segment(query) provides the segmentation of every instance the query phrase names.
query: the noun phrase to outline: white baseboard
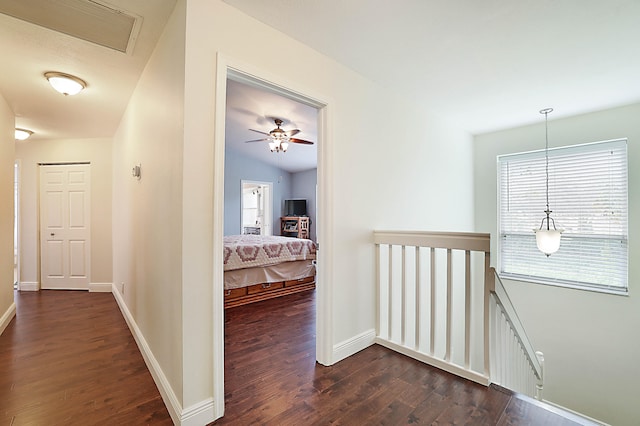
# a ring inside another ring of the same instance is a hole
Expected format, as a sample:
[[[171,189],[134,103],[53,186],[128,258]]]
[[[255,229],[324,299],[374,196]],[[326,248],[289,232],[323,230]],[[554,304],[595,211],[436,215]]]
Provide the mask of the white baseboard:
[[[213,399],[207,399],[191,406],[183,410],[181,404],[175,394],[171,386],[144,337],[135,320],[131,314],[115,284],[112,284],[112,292],[123,315],[141,352],[144,360],[159,390],[163,400],[175,425],[186,426],[198,426],[211,423],[215,420],[214,413],[214,403]]]
[[[40,286],[39,282],[21,282],[20,281],[19,286],[20,291],[38,291],[40,290]]]
[[[368,347],[372,345],[376,336],[375,329],[371,329],[353,337],[347,340],[334,345],[333,350],[333,355],[332,360],[334,364]]]
[[[11,321],[15,316],[16,312],[16,308],[15,303],[12,303],[4,314],[0,318],[0,335],[2,334]]]
[[[111,283],[89,283],[89,284],[88,288],[89,292],[104,292],[111,293],[112,291],[113,284]]]
[[[564,412],[562,415],[566,418],[575,422],[582,425],[595,426],[611,426],[608,424],[603,422],[562,406],[547,400],[543,400],[543,402],[549,405],[557,408]]]
[[[182,411],[181,420],[180,424],[183,426],[199,426],[208,424],[214,421],[214,401],[211,397],[210,399],[202,401],[187,408]]]

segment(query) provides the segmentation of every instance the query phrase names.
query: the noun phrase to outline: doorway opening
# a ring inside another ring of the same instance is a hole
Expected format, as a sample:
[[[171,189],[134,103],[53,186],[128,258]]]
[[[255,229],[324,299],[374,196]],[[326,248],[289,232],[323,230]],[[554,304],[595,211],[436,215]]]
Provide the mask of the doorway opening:
[[[269,236],[273,235],[272,216],[273,218],[273,203],[272,199],[273,185],[271,182],[258,182],[243,180],[241,182],[241,215],[242,233],[247,234]]]
[[[224,374],[225,358],[224,343],[225,317],[223,307],[224,282],[223,275],[223,240],[225,235],[232,235],[240,229],[241,214],[239,204],[227,203],[240,190],[239,177],[233,173],[247,172],[246,179],[273,183],[273,234],[280,234],[280,220],[284,212],[285,199],[304,198],[308,201],[308,214],[315,217],[309,218],[312,225],[310,237],[324,248],[331,249],[331,227],[324,225],[330,221],[329,208],[324,206],[329,186],[330,170],[322,171],[329,154],[326,144],[328,132],[327,127],[328,108],[327,103],[287,88],[293,86],[286,83],[276,84],[259,78],[260,72],[249,72],[231,65],[228,59],[218,54],[218,68],[216,108],[216,129],[214,153],[214,193],[220,193],[224,187],[224,197],[220,197],[214,201],[214,211],[224,211],[224,216],[216,219],[213,226],[214,242],[214,302],[214,393],[215,409],[220,417],[224,411]],[[315,325],[316,362],[330,366],[333,354],[330,284],[323,279],[331,269],[330,259],[324,260],[319,249],[316,254]],[[228,93],[229,86],[237,83],[278,98],[282,102],[298,101],[298,105],[312,110],[312,119],[308,121],[293,119],[296,108],[273,110],[262,109],[260,114],[253,113],[254,99],[246,96],[235,109],[236,117],[252,118],[253,124],[239,124],[228,116],[230,108]],[[300,129],[299,135],[303,140],[314,141],[313,167],[287,171],[296,150],[292,142],[286,150],[272,150],[266,139],[277,126],[285,131]],[[258,171],[260,167],[248,168],[239,166],[237,151],[231,148],[231,142],[253,160],[260,152],[277,172],[269,178],[263,178],[250,174]],[[307,181],[301,185],[309,189],[299,195],[300,186],[292,183],[294,173],[312,179],[313,185]],[[234,139],[232,129],[234,125],[253,133],[250,137]],[[302,135],[302,129],[315,128],[313,136]]]

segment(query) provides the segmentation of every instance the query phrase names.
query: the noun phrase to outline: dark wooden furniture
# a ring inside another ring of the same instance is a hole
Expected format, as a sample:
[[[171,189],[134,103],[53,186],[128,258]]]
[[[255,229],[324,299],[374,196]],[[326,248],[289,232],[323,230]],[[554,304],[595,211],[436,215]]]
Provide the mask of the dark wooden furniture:
[[[309,217],[303,216],[285,216],[281,218],[281,235],[283,236],[300,238],[305,239],[309,239]]]
[[[263,283],[240,288],[225,290],[224,299],[225,309],[229,308],[278,297],[303,291],[315,289],[315,276],[309,276],[304,278],[270,283]]]

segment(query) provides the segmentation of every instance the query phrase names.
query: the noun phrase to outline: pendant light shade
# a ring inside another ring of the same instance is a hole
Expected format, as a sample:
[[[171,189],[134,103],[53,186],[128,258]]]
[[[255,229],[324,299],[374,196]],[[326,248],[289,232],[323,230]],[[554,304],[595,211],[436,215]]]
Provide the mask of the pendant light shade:
[[[536,240],[537,248],[548,257],[550,255],[558,251],[560,245],[562,229],[556,229],[555,222],[550,216],[552,212],[549,207],[549,188],[548,143],[548,134],[547,115],[554,110],[551,108],[540,110],[540,113],[545,115],[545,162],[546,184],[546,208],[545,212],[546,216],[542,221],[539,229],[534,229],[536,236]],[[552,224],[553,229],[550,228]]]
[[[561,236],[562,230],[552,229],[535,229],[536,237],[536,243],[539,250],[548,256],[558,251],[560,246]]]

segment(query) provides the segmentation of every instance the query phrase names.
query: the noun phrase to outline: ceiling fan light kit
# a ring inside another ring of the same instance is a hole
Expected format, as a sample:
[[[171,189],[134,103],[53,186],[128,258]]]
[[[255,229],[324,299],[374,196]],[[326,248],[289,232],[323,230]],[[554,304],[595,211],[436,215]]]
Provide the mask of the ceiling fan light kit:
[[[265,135],[265,138],[247,141],[245,142],[247,143],[267,141],[271,152],[286,152],[290,143],[295,143],[299,144],[312,145],[313,142],[301,139],[291,137],[301,132],[299,129],[294,129],[286,131],[280,127],[285,122],[279,118],[273,118],[276,128],[272,130],[268,133],[253,129],[248,129],[250,130]]]
[[[69,74],[58,72],[46,72],[44,75],[54,89],[65,96],[72,95],[72,96],[77,94],[86,88],[87,84],[84,80]]]

